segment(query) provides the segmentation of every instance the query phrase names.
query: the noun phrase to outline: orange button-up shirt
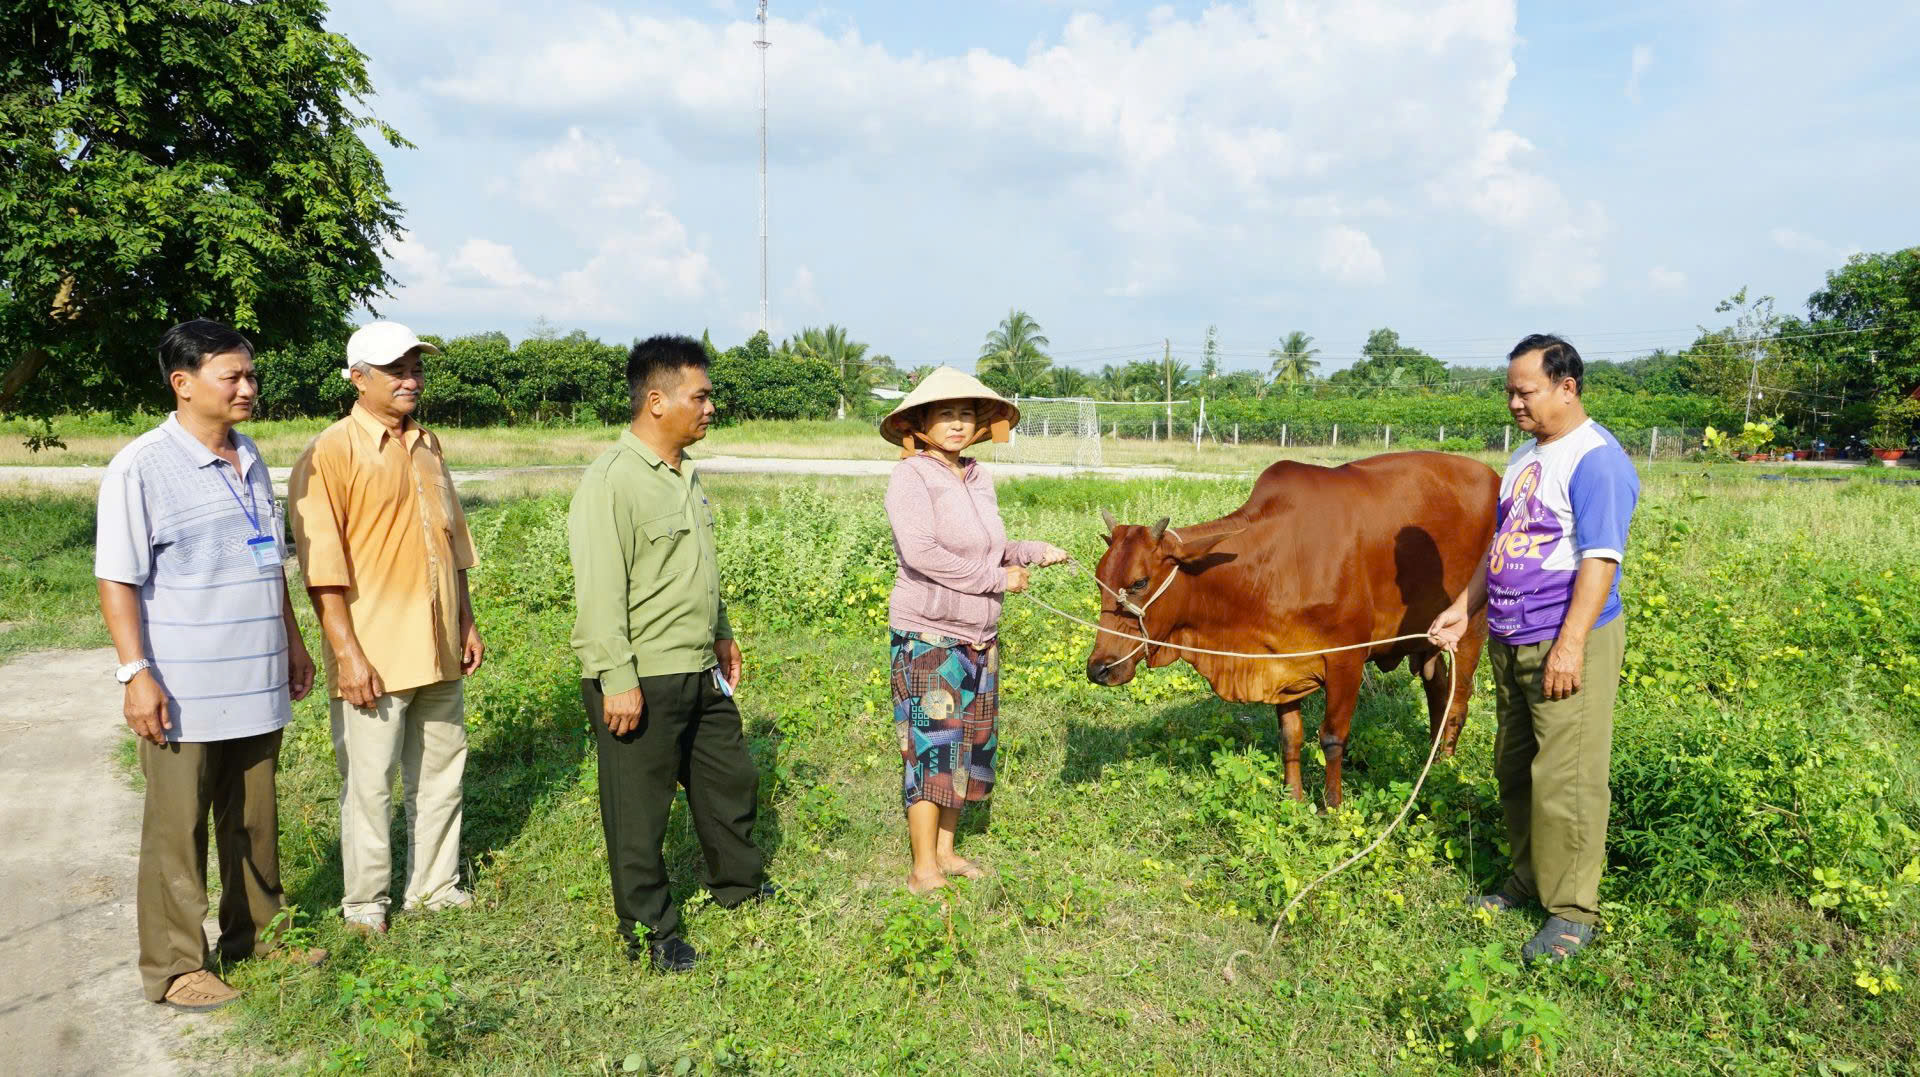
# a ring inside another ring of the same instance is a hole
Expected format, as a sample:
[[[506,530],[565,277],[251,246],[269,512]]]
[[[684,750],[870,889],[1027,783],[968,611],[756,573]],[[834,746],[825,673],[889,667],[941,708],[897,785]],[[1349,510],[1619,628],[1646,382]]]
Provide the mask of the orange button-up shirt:
[[[351,413],[322,432],[298,459],[289,482],[289,517],[301,568],[308,588],[342,587],[359,645],[390,694],[461,676],[458,573],[476,564],[471,536],[436,437],[409,420],[398,438],[356,404]],[[323,647],[328,681],[338,699],[337,657],[329,644]]]

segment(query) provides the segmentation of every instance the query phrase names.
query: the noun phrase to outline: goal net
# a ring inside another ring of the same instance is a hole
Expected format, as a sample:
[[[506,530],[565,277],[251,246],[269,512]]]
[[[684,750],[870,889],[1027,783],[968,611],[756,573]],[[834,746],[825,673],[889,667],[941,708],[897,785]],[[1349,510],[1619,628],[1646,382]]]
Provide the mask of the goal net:
[[[1008,444],[995,446],[995,459],[1020,463],[1052,464],[1087,468],[1103,466],[1099,416],[1094,400],[1082,398],[1019,398],[1015,401],[1022,415]]]

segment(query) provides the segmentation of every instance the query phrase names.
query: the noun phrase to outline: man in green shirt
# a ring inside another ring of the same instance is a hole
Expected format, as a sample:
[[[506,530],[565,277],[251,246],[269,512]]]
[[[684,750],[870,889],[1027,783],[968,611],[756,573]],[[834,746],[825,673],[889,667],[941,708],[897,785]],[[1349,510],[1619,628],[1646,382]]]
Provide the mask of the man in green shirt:
[[[745,743],[740,716],[731,697],[743,667],[719,590],[713,514],[686,447],[703,438],[714,414],[706,351],[689,337],[658,336],[634,346],[627,361],[634,420],[616,444],[588,468],[572,501],[568,528],[578,611],[571,643],[583,666],[582,694],[598,748],[600,804],[615,906],[630,959],[640,957],[642,926],[653,967],[678,973],[692,969],[700,956],[682,936],[680,914],[669,892],[662,842],[677,783],[683,786],[705,861],[704,884],[719,905],[729,907],[776,892],[763,878],[763,856],[750,837],[757,811],[758,775]]]

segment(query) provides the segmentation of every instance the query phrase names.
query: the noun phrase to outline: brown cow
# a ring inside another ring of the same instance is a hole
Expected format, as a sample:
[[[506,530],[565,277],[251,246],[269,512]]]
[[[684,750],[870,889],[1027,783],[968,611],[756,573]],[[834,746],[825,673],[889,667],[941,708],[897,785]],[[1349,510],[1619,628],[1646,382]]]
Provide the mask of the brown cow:
[[[1488,466],[1463,456],[1410,451],[1377,456],[1330,468],[1283,460],[1264,470],[1245,505],[1216,521],[1174,528],[1165,517],[1150,527],[1118,524],[1106,512],[1108,550],[1097,566],[1103,627],[1167,643],[1246,653],[1296,653],[1426,631],[1433,619],[1465,588],[1488,548],[1495,528],[1499,478]],[[1295,800],[1304,800],[1300,769],[1302,699],[1324,688],[1327,711],[1321,729],[1327,806],[1340,805],[1342,762],[1366,661],[1388,671],[1406,658],[1425,683],[1432,738],[1445,726],[1443,748],[1451,755],[1464,719],[1475,667],[1486,636],[1485,609],[1480,608],[1457,652],[1464,670],[1449,702],[1446,656],[1424,639],[1301,659],[1227,659],[1098,634],[1086,671],[1094,684],[1117,685],[1131,680],[1142,650],[1152,667],[1186,659],[1228,701],[1274,703],[1278,711],[1288,785]]]

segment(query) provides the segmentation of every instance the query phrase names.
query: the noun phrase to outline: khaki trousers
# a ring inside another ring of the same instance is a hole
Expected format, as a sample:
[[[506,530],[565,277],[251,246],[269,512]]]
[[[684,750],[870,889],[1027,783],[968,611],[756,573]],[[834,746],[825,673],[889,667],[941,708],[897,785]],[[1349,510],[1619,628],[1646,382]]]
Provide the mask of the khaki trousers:
[[[382,696],[368,709],[335,698],[330,701],[332,739],[341,780],[340,805],[344,916],[385,916],[390,904],[391,855],[390,842],[392,789],[396,771],[401,775],[407,831],[407,877],[403,905],[433,908],[450,897],[457,885],[462,808],[462,781],[467,751],[463,702],[463,680],[453,679]]]
[[[136,892],[139,969],[146,998],[159,1003],[175,977],[204,968],[210,956],[203,926],[207,910],[207,817],[211,809],[221,878],[219,950],[228,958],[248,957],[255,950],[260,934],[284,905],[277,854],[276,771],[282,732],[277,731],[224,741],[157,744],[139,739],[138,753],[146,785]]]
[[[1624,615],[1589,634],[1580,689],[1568,698],[1548,702],[1544,692],[1545,666],[1553,641],[1515,646],[1489,640],[1489,654],[1496,688],[1498,724],[1495,746],[1495,766],[1511,852],[1512,874],[1502,890],[1516,902],[1537,898],[1549,913],[1579,924],[1597,924],[1599,909],[1598,885],[1605,863],[1605,841],[1610,804],[1609,775],[1613,714],[1625,644]]]

